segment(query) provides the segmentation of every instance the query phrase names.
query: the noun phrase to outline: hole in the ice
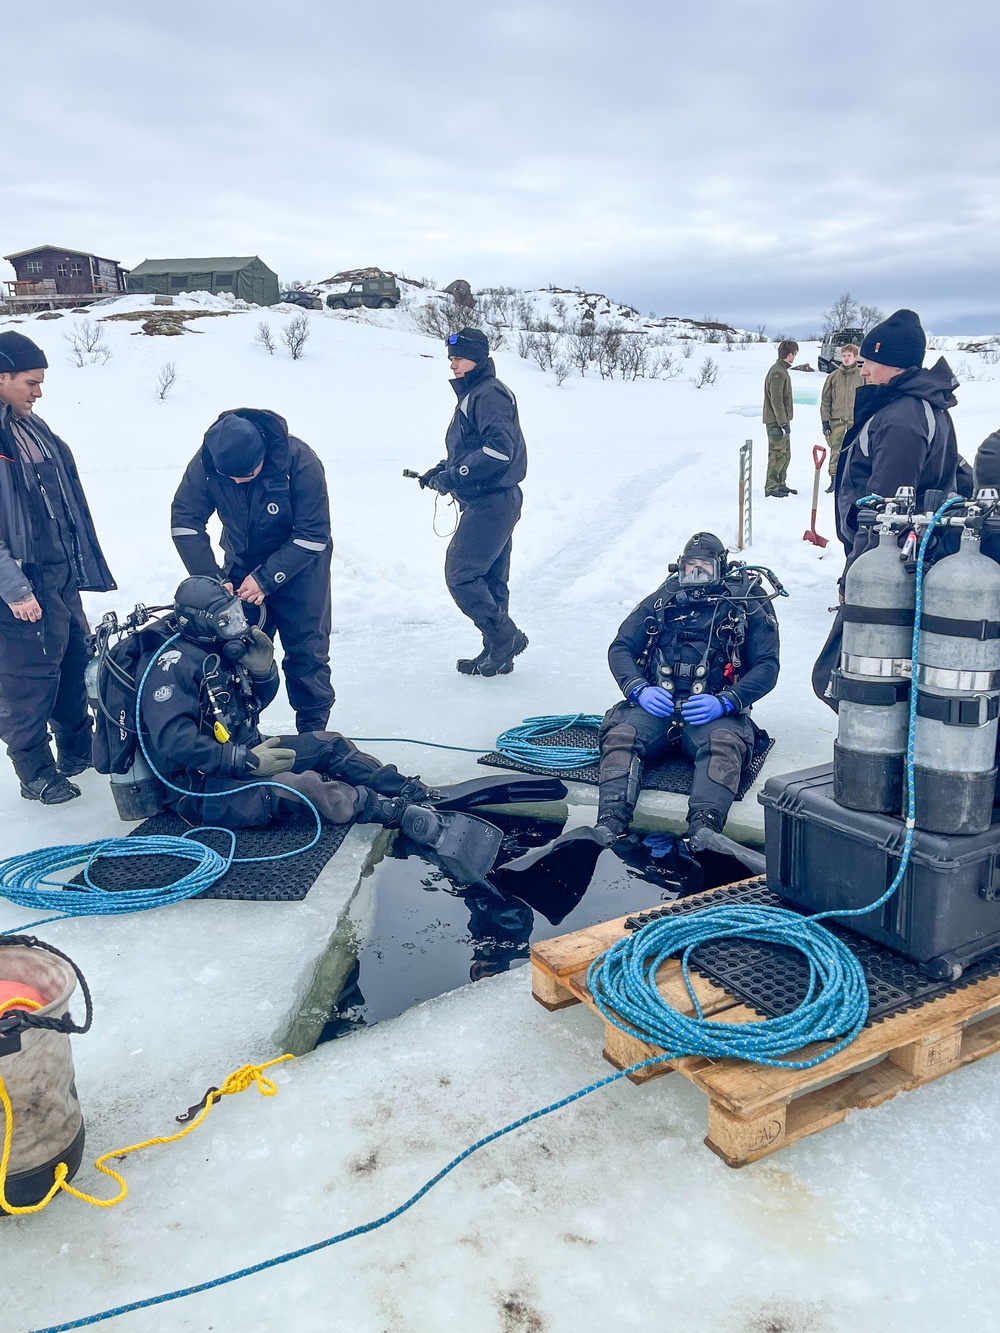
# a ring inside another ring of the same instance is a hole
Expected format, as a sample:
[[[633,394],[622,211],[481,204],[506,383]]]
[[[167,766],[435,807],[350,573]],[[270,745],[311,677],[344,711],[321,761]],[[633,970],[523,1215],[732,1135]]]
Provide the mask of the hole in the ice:
[[[640,829],[631,845],[602,853],[585,892],[571,883],[553,899],[549,885],[526,895],[533,904],[491,885],[464,888],[452,882],[440,867],[427,861],[407,839],[398,836],[362,880],[317,972],[323,983],[314,989],[290,1045],[300,1051],[389,1019],[432,997],[527,963],[531,943],[645,909],[678,896],[747,878],[746,867],[732,857],[706,851],[693,861],[676,838],[661,837],[652,849]],[[562,823],[508,812],[484,815],[504,831],[497,867],[555,838]]]

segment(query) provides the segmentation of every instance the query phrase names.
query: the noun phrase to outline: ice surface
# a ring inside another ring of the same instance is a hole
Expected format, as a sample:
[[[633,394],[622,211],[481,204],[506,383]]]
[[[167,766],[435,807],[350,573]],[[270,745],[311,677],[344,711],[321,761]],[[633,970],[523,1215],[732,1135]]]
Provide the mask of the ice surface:
[[[732,405],[756,402],[774,346],[707,347],[721,368],[717,385],[698,390],[686,378],[630,383],[571,376],[562,386],[510,352],[497,355],[498,371],[518,396],[530,457],[524,516],[515,538],[511,608],[532,642],[508,678],[460,678],[453,661],[479,647],[442,585],[444,542],[431,531],[432,498],[399,473],[435,463],[454,401],[440,344],[415,332],[406,311],[312,312],[305,359],[269,355],[252,341],[262,318],[279,333],[285,316],[254,310],[193,322],[183,338],[147,338],[130,322],[108,323],[109,363],[73,368],[62,335],[76,318],[17,324],[45,347],[51,364],[40,413],[73,447],[120,592],[87,599],[91,615],[168,600],[182,572],[167,533],[170,496],[207,426],[224,408],[272,406],[322,455],[330,480],[337,547],[334,569],[336,726],[352,736],[412,737],[487,750],[501,730],[531,714],[602,711],[616,699],[604,652],[624,614],[660,581],[688,535],[702,526],[736,539],[738,446],[755,438],[753,560],[773,567],[793,595],[779,603],[783,648],[780,683],[754,714],[778,739],[764,776],[829,758],[834,716],[811,696],[808,671],[828,629],[840,566],[829,496],[821,496],[818,529],[832,541],[824,552],[805,543],[819,412],[797,408],[790,479],[798,497],[764,501],[764,427],[730,419]],[[377,1234],[212,1294],[125,1318],[110,1327],[139,1330],[427,1330],[479,1328],[514,1333],[601,1326],[721,1331],[938,1329],[994,1325],[998,1282],[990,1244],[1000,1183],[995,1151],[1000,1063],[983,1062],[736,1173],[703,1149],[705,1100],[682,1078],[611,1088],[477,1155],[406,1216]],[[194,1137],[127,1162],[128,1201],[107,1213],[64,1198],[39,1217],[0,1222],[0,1260],[7,1278],[0,1329],[16,1333],[214,1275],[359,1223],[395,1205],[478,1135],[606,1073],[595,1020],[577,1009],[550,1016],[532,1003],[526,971],[468,987],[280,1069],[278,1099],[229,1098]],[[129,918],[66,921],[39,932],[78,960],[95,991],[95,1028],[73,1046],[93,1155],[175,1127],[172,1118],[238,1065],[278,1054],[338,915],[357,883],[372,831],[356,829],[302,904],[190,903]],[[7,763],[0,766],[1,854],[123,833],[103,778],[85,773],[83,799],[49,810],[22,801]],[[473,776],[476,756],[385,741],[369,747],[386,760],[439,781]],[[984,380],[961,388],[955,424],[966,457],[996,425],[994,385]],[[642,798],[646,818],[677,822],[684,800],[661,794]],[[761,822],[752,792],[729,824],[734,835]],[[179,379],[165,402],[154,398],[157,370],[173,360]],[[282,694],[265,719],[275,731],[292,721]],[[574,821],[586,817],[594,791],[574,785]],[[32,916],[0,903],[0,930]],[[190,308],[233,308],[216,298],[190,296]],[[77,1183],[102,1192],[88,1164]]]

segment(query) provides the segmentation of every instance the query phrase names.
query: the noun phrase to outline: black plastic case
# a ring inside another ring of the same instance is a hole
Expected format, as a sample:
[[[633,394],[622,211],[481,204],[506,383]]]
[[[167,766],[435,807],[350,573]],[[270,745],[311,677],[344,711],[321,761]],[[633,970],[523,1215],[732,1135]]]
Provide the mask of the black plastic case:
[[[904,822],[896,816],[850,810],[834,802],[832,764],[769,778],[758,798],[764,807],[768,887],[785,901],[808,912],[853,909],[875,901],[888,889],[898,869],[906,832]],[[901,886],[885,905],[873,914],[843,919],[843,925],[916,961],[930,976],[958,978],[965,966],[1000,946],[1000,823],[995,822],[987,832],[965,836],[916,831],[910,861]]]

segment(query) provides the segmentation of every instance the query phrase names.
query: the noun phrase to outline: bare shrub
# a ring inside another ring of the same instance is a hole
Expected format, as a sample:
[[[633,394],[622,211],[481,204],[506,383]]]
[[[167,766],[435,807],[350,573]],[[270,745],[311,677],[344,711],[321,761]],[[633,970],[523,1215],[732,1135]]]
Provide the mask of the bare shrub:
[[[554,330],[546,330],[541,332],[532,332],[529,336],[529,357],[535,361],[543,371],[553,368],[555,358],[559,348],[558,338]]]
[[[259,345],[271,355],[275,352],[276,348],[269,324],[265,321],[261,321],[257,326],[257,330],[254,340],[255,344]]]
[[[63,335],[70,346],[70,354],[73,364],[80,367],[87,363],[95,363],[106,364],[112,355],[111,347],[103,340],[104,330],[100,324],[95,324],[88,320],[82,320]]]
[[[693,353],[693,340],[686,338],[682,340],[682,356],[686,359],[690,359]]]
[[[701,388],[707,385],[715,385],[718,375],[718,367],[716,363],[711,357],[707,356],[703,361],[696,376],[689,377],[696,388]]]
[[[155,389],[155,394],[161,401],[165,399],[175,383],[177,378],[176,364],[172,362],[161,364]]]
[[[281,339],[288,349],[294,361],[303,358],[305,344],[311,332],[308,318],[305,312],[300,312],[285,324],[281,334]]]
[[[877,307],[873,305],[872,306],[860,305],[858,313],[860,325],[866,335],[870,330],[883,321],[885,317],[883,312]]]
[[[652,379],[673,379],[681,373],[681,369],[677,364],[673,355],[669,352],[663,352],[651,358],[647,374]]]
[[[554,373],[557,385],[561,386],[571,372],[572,368],[570,361],[561,356],[554,358],[552,369]]]

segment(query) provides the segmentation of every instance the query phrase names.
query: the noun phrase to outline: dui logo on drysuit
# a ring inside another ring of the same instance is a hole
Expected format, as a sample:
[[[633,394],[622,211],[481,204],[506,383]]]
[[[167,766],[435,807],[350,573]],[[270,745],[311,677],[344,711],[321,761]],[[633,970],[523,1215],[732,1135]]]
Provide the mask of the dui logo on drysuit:
[[[159,703],[168,701],[172,696],[174,691],[172,686],[167,685],[156,689],[153,696],[155,701]]]

